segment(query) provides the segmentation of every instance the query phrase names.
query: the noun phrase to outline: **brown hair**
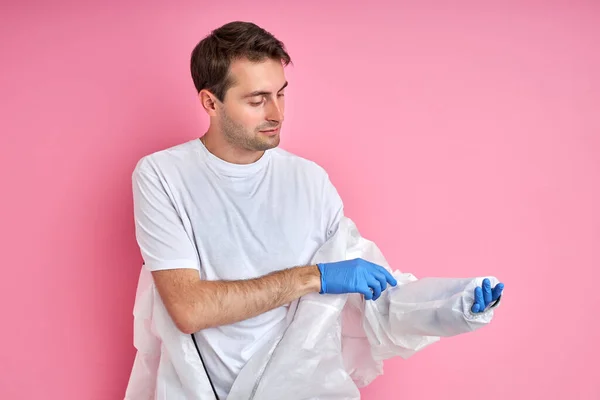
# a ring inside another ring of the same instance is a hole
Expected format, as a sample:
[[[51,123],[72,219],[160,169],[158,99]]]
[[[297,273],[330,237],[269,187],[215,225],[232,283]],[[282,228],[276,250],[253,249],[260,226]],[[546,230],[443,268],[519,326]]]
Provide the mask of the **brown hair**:
[[[235,21],[226,24],[214,30],[197,44],[191,55],[191,73],[194,84],[198,92],[204,89],[208,90],[216,96],[222,102],[226,92],[234,83],[229,74],[229,68],[232,61],[242,58],[246,58],[251,61],[256,62],[269,58],[282,61],[286,65],[292,62],[286,50],[284,44],[267,31],[253,23],[247,22]]]

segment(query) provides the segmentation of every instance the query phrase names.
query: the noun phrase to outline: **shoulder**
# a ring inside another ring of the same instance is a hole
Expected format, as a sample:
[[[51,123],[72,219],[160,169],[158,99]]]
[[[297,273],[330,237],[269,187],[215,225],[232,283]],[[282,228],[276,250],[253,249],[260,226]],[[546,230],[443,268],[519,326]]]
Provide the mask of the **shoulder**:
[[[169,171],[180,169],[196,159],[198,155],[197,148],[195,145],[195,139],[160,150],[151,153],[143,156],[136,163],[133,173],[134,176],[143,174],[158,175],[162,175],[169,174]]]

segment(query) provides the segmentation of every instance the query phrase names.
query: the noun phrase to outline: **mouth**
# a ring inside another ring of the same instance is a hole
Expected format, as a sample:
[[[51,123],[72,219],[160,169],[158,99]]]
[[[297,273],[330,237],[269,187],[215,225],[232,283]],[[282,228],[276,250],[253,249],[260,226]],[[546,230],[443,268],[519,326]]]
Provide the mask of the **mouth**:
[[[280,127],[277,127],[277,128],[266,130],[262,130],[258,131],[260,132],[267,135],[274,135],[278,133],[280,129]]]

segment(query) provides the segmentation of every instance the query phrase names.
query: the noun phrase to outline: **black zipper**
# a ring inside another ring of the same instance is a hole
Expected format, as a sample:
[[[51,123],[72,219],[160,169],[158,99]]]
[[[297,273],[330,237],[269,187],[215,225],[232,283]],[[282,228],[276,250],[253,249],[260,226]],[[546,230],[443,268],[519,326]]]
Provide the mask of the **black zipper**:
[[[216,400],[220,400],[214,386],[207,369],[204,361],[202,357],[198,346],[195,338],[194,334],[190,334],[191,337],[198,354],[203,365],[203,367],[212,389]],[[145,265],[145,262],[143,262],[142,265]]]
[[[212,381],[211,379],[205,363],[202,357],[198,346],[195,338],[194,334],[191,334],[192,339],[199,356],[204,368],[205,372],[210,384],[213,391],[214,397],[215,395],[216,400],[219,400],[219,398],[216,391]]]

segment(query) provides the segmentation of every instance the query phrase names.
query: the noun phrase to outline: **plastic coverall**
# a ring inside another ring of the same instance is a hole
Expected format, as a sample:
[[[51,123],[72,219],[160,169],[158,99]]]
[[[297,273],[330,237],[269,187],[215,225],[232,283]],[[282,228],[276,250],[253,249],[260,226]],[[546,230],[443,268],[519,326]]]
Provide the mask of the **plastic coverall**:
[[[473,314],[470,308],[474,301],[474,288],[482,284],[483,278],[416,278],[411,274],[392,271],[377,246],[360,235],[354,223],[348,217],[342,217],[338,230],[314,255],[312,263],[339,261],[345,259],[361,258],[383,266],[392,272],[399,285],[388,288],[377,301],[365,301],[360,294],[333,295],[309,294],[291,303],[287,316],[288,324],[273,341],[255,353],[237,376],[227,399],[234,400],[360,399],[359,388],[366,385],[383,372],[383,360],[397,356],[405,359],[439,339],[475,330],[489,323],[499,302],[481,313]],[[178,330],[168,314],[154,285],[150,272],[142,267],[134,307],[134,345],[137,351],[125,396],[126,400],[169,400],[216,399],[192,337]],[[498,281],[495,277],[488,277],[494,287]]]

